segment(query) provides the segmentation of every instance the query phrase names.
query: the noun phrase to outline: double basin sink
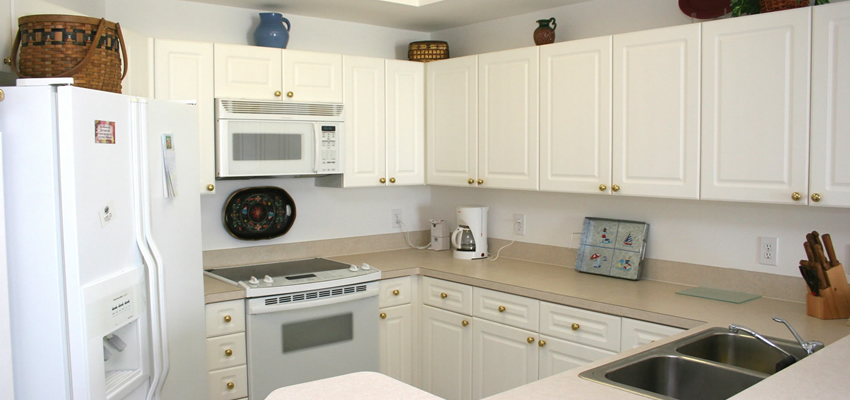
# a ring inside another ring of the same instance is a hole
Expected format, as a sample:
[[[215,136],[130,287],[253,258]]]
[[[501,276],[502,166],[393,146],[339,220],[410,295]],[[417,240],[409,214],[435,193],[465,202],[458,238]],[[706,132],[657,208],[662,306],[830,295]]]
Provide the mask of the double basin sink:
[[[748,335],[731,332],[724,328],[713,328],[705,331],[581,373],[579,377],[649,397],[659,399],[698,400],[719,400],[731,397],[775,373],[779,362],[786,358],[782,353]],[[768,338],[772,342],[800,360],[807,355],[797,342],[773,338]]]

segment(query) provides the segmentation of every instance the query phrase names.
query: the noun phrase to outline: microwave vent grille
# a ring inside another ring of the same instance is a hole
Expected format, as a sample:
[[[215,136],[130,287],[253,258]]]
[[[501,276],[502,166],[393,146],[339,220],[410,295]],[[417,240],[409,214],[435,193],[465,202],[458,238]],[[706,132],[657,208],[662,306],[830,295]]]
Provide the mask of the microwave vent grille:
[[[221,104],[226,112],[234,114],[247,114],[251,115],[262,114],[275,115],[298,116],[331,117],[341,117],[343,110],[343,105],[330,103],[302,103],[270,101],[232,100],[221,99]]]

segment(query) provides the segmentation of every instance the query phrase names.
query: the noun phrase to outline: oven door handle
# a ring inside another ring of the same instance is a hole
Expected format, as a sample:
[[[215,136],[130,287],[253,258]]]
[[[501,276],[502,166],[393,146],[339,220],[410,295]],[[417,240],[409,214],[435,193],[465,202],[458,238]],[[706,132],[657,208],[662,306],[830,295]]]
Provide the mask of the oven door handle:
[[[331,305],[360,299],[377,296],[379,291],[376,284],[374,287],[370,287],[365,291],[355,293],[346,295],[321,299],[310,300],[270,305],[266,305],[265,301],[270,297],[249,299],[248,301],[247,314],[253,315],[294,310]]]

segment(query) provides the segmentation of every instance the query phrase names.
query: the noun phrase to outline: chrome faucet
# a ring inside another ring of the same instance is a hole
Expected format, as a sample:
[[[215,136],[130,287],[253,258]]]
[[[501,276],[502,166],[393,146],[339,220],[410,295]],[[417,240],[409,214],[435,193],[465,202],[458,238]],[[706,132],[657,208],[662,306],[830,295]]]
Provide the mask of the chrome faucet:
[[[729,331],[736,334],[740,332],[744,332],[752,336],[758,340],[762,342],[775,349],[783,354],[787,357],[792,357],[796,360],[800,360],[796,357],[785,350],[781,348],[766,338],[749,328],[740,325],[730,324],[729,327]]]
[[[792,326],[788,322],[781,318],[777,317],[773,317],[774,321],[782,323],[789,329],[802,348],[806,351],[807,355],[810,355],[824,347],[824,343],[817,341],[803,341],[803,340]]]

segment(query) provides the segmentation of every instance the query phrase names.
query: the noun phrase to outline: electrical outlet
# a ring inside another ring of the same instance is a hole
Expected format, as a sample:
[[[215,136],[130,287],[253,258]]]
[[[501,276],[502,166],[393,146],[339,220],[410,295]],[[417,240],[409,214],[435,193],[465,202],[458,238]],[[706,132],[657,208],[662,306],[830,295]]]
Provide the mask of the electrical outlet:
[[[778,239],[774,237],[759,237],[759,263],[763,265],[769,265],[776,266],[778,257]]]
[[[513,231],[515,235],[525,236],[526,218],[524,214],[514,214],[513,219],[514,223],[513,224]]]
[[[392,212],[392,228],[401,228],[402,210],[400,209],[393,209]]]

